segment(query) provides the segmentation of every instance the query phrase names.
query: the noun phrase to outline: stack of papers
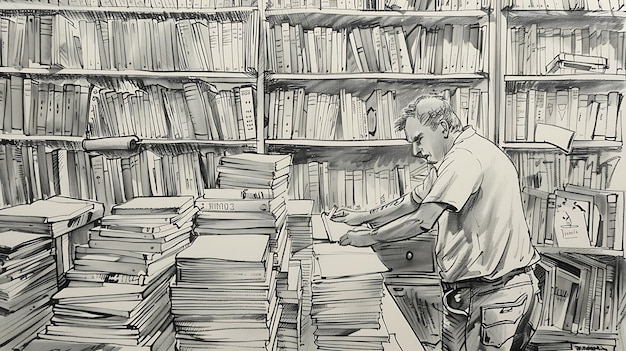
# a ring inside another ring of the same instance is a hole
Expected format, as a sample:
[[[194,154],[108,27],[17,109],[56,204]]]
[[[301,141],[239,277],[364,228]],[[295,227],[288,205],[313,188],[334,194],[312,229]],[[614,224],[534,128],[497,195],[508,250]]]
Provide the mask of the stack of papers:
[[[371,248],[345,247],[335,244],[314,244],[314,257],[312,291],[312,304],[311,317],[316,328],[315,335],[315,342],[319,350],[383,350],[383,343],[388,342],[389,336],[381,318],[383,290],[383,278],[382,273],[388,270]]]
[[[277,288],[283,309],[281,318],[277,333],[278,350],[299,350],[301,341],[302,295],[302,273],[300,261],[294,260],[290,260],[288,268],[288,272],[285,286]]]
[[[54,305],[52,323],[40,337],[49,340],[95,344],[105,344],[145,347],[153,351],[168,350],[174,343],[169,287],[174,277],[176,255],[190,245],[194,217],[197,213],[192,196],[175,197],[140,197],[113,207],[110,215],[103,218],[100,225],[90,230],[89,244],[76,247],[74,268],[66,274],[70,284],[53,297]]]
[[[313,241],[312,219],[313,201],[311,200],[289,200],[286,205],[287,207],[287,220],[286,224],[288,233],[293,241],[293,246],[292,248],[294,253],[302,249],[311,245]]]
[[[50,236],[11,230],[0,233],[0,326],[0,349],[9,349],[20,346],[48,322],[51,316],[50,298],[56,291],[56,267],[51,249],[52,241]]]
[[[276,289],[276,271],[272,270],[272,264],[267,235],[208,235],[198,237],[190,247],[179,254],[176,261],[177,269],[177,281],[172,287],[172,311],[174,315],[177,332],[178,347],[179,351],[206,350],[273,350],[276,345],[276,336],[282,309],[279,305]]]
[[[106,283],[118,283],[146,285],[155,277],[174,266],[176,254],[189,245],[193,226],[193,220],[198,211],[191,196],[179,197],[140,197],[113,207],[110,215],[102,218],[101,225],[91,229],[88,245],[77,246],[74,263],[74,269],[68,272],[67,277],[72,287],[97,286]]]
[[[169,296],[168,291],[170,283],[173,279],[174,271],[173,267],[155,276],[148,285],[105,283],[101,286],[89,287],[66,287],[52,297],[54,304],[52,322],[39,337],[43,339],[71,343],[88,343],[146,347],[146,350],[155,351],[168,350],[173,344],[157,342],[156,336],[162,333],[170,333],[162,337],[173,342]]]

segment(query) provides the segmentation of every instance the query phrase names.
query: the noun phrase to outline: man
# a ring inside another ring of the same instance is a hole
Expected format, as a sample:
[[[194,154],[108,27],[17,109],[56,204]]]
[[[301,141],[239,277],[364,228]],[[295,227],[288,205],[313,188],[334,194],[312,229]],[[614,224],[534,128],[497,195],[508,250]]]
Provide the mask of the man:
[[[360,212],[342,209],[333,214],[333,220],[355,225],[368,224],[354,229],[339,240],[341,245],[368,246],[383,242],[405,240],[428,231],[438,223],[436,258],[442,280],[444,315],[442,334],[443,350],[523,350],[535,330],[541,305],[538,285],[532,269],[540,257],[532,244],[524,216],[517,173],[510,159],[494,144],[479,135],[469,126],[464,127],[447,102],[438,96],[421,96],[407,106],[396,123],[397,130],[403,130],[415,156],[425,159],[434,166],[423,185],[399,199],[368,212]]]

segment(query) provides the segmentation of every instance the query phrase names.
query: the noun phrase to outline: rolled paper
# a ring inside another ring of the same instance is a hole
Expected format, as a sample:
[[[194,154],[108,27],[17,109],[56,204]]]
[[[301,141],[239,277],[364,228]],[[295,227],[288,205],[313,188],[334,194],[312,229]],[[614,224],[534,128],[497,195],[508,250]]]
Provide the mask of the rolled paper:
[[[105,151],[122,150],[126,150],[130,151],[135,150],[140,142],[140,139],[136,136],[123,136],[121,137],[100,138],[96,139],[87,139],[83,141],[83,149],[86,151]]]

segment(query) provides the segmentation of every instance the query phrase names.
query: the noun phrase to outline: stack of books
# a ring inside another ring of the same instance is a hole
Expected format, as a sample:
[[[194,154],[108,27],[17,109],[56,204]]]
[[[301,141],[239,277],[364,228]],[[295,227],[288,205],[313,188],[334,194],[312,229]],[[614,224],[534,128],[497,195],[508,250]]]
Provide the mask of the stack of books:
[[[49,322],[52,312],[50,301],[51,296],[57,291],[55,266],[52,251],[52,241],[50,236],[10,230],[0,233],[0,323],[3,327],[0,331],[0,349],[10,349],[20,347],[30,339]]]
[[[275,350],[276,336],[282,308],[278,305],[278,297],[276,293],[276,272],[272,268],[272,256],[267,235],[249,234],[236,234],[234,235],[207,235],[199,236],[190,247],[179,254],[176,260],[177,274],[176,282],[172,287],[172,312],[175,317],[179,351],[209,350]]]
[[[312,225],[312,220],[313,200],[288,200],[286,203],[287,214],[286,225],[288,235],[293,240],[292,249],[292,253],[295,253],[309,246],[313,243],[312,236],[313,232]]]
[[[14,206],[0,210],[0,227],[3,231],[0,235],[0,323],[3,327],[0,333],[0,349],[11,349],[22,346],[29,341],[50,322],[52,315],[51,298],[65,282],[65,272],[70,269],[72,258],[71,249],[73,244],[77,243],[93,222],[101,218],[104,212],[102,204],[89,201],[57,196],[45,200],[41,200],[28,204]]]
[[[100,226],[91,229],[88,245],[81,245],[76,248],[75,266],[68,274],[69,286],[63,289],[53,297],[54,305],[52,323],[40,337],[44,339],[64,342],[97,343],[143,347],[151,351],[170,350],[175,341],[170,308],[169,287],[174,275],[175,256],[189,245],[193,223],[193,218],[197,210],[193,205],[194,199],[190,197],[153,197],[137,198],[113,207],[110,215],[103,218]]]
[[[179,197],[140,197],[113,207],[110,215],[102,218],[100,225],[90,230],[90,239],[87,245],[81,245],[76,248],[74,268],[67,273],[71,286],[85,286],[100,285],[104,283],[117,283],[146,285],[163,272],[171,269],[175,263],[175,256],[189,245],[193,226],[193,220],[198,210],[194,205],[194,199],[191,195]]]
[[[65,288],[53,296],[54,303],[52,322],[39,337],[43,339],[71,343],[98,343],[128,346],[140,346],[152,351],[170,350],[174,343],[174,337],[168,291],[169,285],[175,271],[171,268],[161,272],[146,285],[107,283],[97,286],[84,287],[72,286]]]
[[[302,272],[300,260],[290,260],[288,266],[287,279],[282,281],[278,279],[277,290],[283,309],[277,333],[278,350],[299,350],[301,342],[302,297]]]
[[[389,335],[381,318],[383,291],[383,277],[381,273],[388,270],[371,248],[343,247],[336,243],[314,244],[314,262],[311,317],[316,328],[315,333],[315,343],[319,350],[383,350],[383,343],[389,342]]]

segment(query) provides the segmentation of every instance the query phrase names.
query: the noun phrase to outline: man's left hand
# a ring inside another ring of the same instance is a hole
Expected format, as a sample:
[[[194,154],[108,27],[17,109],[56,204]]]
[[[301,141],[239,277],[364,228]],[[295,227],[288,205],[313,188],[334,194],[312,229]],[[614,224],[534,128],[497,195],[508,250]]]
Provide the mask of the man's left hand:
[[[340,245],[345,246],[349,245],[357,247],[364,247],[371,246],[377,243],[376,239],[374,237],[374,232],[371,228],[359,227],[351,230],[340,238],[339,243]]]

